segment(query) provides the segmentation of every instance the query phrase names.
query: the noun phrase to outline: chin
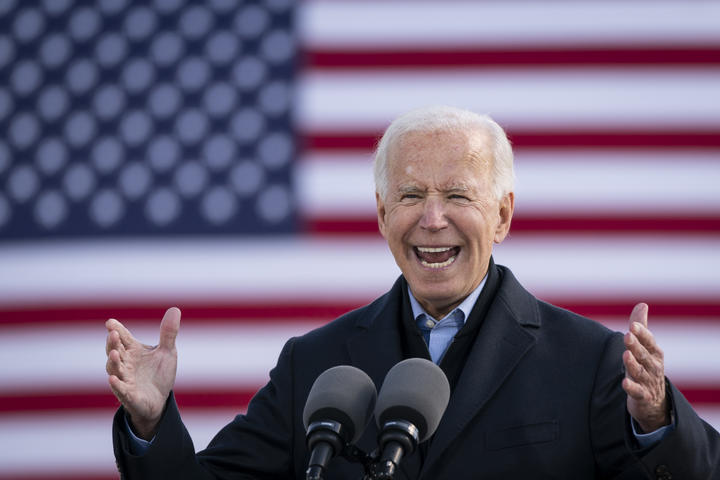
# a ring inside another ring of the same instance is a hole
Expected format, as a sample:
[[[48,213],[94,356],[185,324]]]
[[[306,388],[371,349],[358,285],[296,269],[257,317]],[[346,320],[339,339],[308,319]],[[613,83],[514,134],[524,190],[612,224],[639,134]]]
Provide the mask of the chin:
[[[445,285],[429,284],[425,282],[421,282],[420,284],[414,284],[418,287],[413,289],[413,285],[411,282],[410,284],[413,294],[434,303],[442,303],[451,302],[455,299],[460,298],[461,294],[455,289]]]

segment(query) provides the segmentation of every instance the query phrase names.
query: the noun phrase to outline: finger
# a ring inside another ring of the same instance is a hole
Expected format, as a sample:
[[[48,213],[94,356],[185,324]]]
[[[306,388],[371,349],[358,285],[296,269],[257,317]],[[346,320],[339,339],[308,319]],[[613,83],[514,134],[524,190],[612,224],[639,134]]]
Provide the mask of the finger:
[[[114,375],[121,379],[125,379],[127,371],[121,359],[119,352],[116,350],[111,350],[108,355],[106,363],[106,372],[111,375]]]
[[[636,400],[642,400],[646,398],[646,389],[640,384],[631,379],[626,377],[622,382],[622,387],[629,397],[631,397]]]
[[[646,365],[650,356],[650,352],[646,348],[639,340],[637,336],[631,331],[625,334],[624,338],[624,342],[626,350],[630,351],[641,364]]]
[[[645,348],[652,355],[661,359],[663,358],[663,353],[656,341],[651,331],[644,325],[638,322],[635,322],[631,324],[630,330],[636,338]]]
[[[623,363],[625,367],[625,376],[637,383],[646,383],[648,378],[648,373],[645,369],[636,359],[630,350],[626,350],[623,354]]]
[[[106,356],[112,350],[118,350],[122,355],[125,351],[125,347],[120,340],[119,332],[113,330],[108,333],[106,344]]]
[[[160,329],[159,347],[171,350],[175,349],[175,341],[179,330],[181,313],[179,309],[175,307],[171,307],[166,312],[161,322]]]
[[[664,371],[662,351],[657,346],[655,347],[656,351],[654,352],[649,351],[640,341],[634,333],[628,332],[625,336],[625,345],[627,350],[632,354],[634,358],[648,374],[655,376],[664,376]]]
[[[109,332],[106,338],[106,355],[110,355],[109,354],[111,350],[115,349],[115,345],[119,340],[119,336],[117,336],[115,331],[109,331]]]
[[[134,338],[130,332],[122,323],[115,319],[112,318],[106,321],[105,325],[108,331],[114,331],[118,332],[121,341],[126,348],[138,342]]]
[[[128,388],[126,384],[115,375],[110,375],[108,378],[108,382],[113,393],[123,405],[126,405],[127,398],[128,398],[127,394]]]
[[[644,303],[637,303],[634,307],[630,315],[630,327],[635,322],[641,323],[646,328],[648,325],[648,305]]]

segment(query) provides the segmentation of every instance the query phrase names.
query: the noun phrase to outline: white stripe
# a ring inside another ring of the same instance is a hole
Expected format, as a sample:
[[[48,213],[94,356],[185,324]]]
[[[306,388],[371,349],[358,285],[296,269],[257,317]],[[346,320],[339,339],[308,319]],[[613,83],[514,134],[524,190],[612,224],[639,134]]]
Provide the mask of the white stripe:
[[[0,416],[0,474],[7,476],[34,473],[50,475],[65,471],[76,473],[109,473],[115,469],[113,454],[111,432],[112,412],[69,414],[37,413],[24,415]]]
[[[339,2],[327,1],[307,1],[299,11],[299,26],[303,43],[312,46],[329,46],[334,48],[405,46],[429,46],[438,47],[478,45],[565,44],[569,47],[598,44],[605,45],[658,43],[679,45],[691,43],[720,41],[720,31],[717,20],[720,16],[720,4],[712,1],[691,1],[613,2],[591,1],[576,2],[558,1],[490,1],[396,2],[356,0]]]
[[[660,215],[715,214],[720,210],[720,196],[717,189],[720,184],[720,154],[712,152],[700,152],[690,149],[670,152],[626,151],[561,150],[541,151],[522,149],[516,153],[516,216],[527,213],[553,215],[568,213],[591,214],[595,212],[626,214],[630,212]],[[296,167],[297,179],[296,187],[300,201],[300,209],[306,217],[338,216],[375,219],[374,181],[372,177],[371,154],[309,152]]]
[[[371,154],[335,153],[315,153],[311,152],[298,162],[295,170],[296,190],[300,204],[299,208],[303,215],[310,218],[325,215],[335,215],[353,218],[374,218],[375,214],[374,182],[372,171],[372,158]]]
[[[392,284],[399,272],[382,238],[354,240],[227,240],[107,242],[8,246],[0,250],[0,305],[38,305],[44,302],[73,302],[94,303],[151,300],[171,305],[192,300],[259,301],[282,298],[289,301],[368,300],[387,290]],[[527,287],[539,294],[563,298],[581,296],[632,298],[636,296],[708,296],[714,299],[720,288],[720,251],[716,235],[654,237],[617,234],[594,238],[590,236],[524,235],[509,239],[495,248],[495,260],[510,267]]]
[[[274,366],[283,345],[290,337],[300,335],[318,326],[318,322],[302,324],[275,324],[239,325],[215,324],[208,320],[199,324],[182,326],[177,342],[179,360],[177,388],[246,388],[254,390],[267,382],[269,370]],[[21,331],[3,330],[0,340],[0,364],[14,366],[0,370],[0,394],[21,391],[25,393],[79,390],[109,391],[104,365],[106,360],[104,351],[105,331],[94,327],[53,327],[43,329],[43,336],[29,329]],[[716,354],[720,349],[720,324],[696,322],[688,318],[679,318],[653,323],[651,304],[650,325],[660,345],[665,351],[668,372],[675,381],[693,381],[720,384],[720,357]],[[128,325],[131,331],[138,339],[148,344],[157,344],[157,330],[160,318]],[[600,319],[613,330],[627,331],[627,318]]]
[[[720,96],[716,93],[720,81],[720,68],[648,69],[602,69],[565,68],[557,70],[526,69],[460,70],[436,72],[428,70],[393,72],[342,72],[306,73],[299,80],[298,124],[303,130],[311,132],[317,130],[382,129],[394,118],[405,111],[425,105],[448,104],[490,115],[505,127],[551,128],[596,127],[640,127],[716,126],[720,120]]]
[[[670,152],[628,152],[616,151],[592,152],[585,149],[571,152],[520,152],[517,158],[516,208],[518,213],[537,212],[560,215],[566,212],[589,214],[596,211],[609,212],[647,212],[660,215],[715,214],[720,211],[720,196],[717,189],[720,184],[720,154],[699,152],[690,150]]]

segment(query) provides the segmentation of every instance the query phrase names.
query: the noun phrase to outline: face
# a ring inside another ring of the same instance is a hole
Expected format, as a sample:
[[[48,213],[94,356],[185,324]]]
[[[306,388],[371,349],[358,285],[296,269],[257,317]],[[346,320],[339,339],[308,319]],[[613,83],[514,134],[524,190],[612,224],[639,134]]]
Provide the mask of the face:
[[[388,190],[384,199],[376,195],[379,227],[414,296],[428,313],[438,319],[447,314],[478,286],[486,274],[494,243],[500,243],[508,232],[514,206],[514,197],[511,192],[499,201],[492,191],[491,162],[487,138],[456,132],[411,132],[402,136],[388,151]]]

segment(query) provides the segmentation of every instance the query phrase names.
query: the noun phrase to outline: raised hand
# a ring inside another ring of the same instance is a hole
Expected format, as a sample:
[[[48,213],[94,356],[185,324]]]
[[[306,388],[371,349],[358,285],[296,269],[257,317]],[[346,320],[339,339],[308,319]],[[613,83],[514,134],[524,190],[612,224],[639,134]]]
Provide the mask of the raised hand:
[[[626,350],[623,355],[623,361],[627,376],[623,379],[622,386],[627,394],[627,409],[644,433],[652,432],[663,426],[670,424],[670,417],[665,385],[664,366],[664,354],[656,342],[652,333],[648,328],[648,305],[641,303],[635,306],[630,316],[630,328],[624,339]]]
[[[147,441],[152,438],[163,411],[164,406],[175,380],[177,365],[177,353],[175,342],[180,322],[180,310],[174,307],[167,310],[161,322],[159,344],[153,347],[141,343],[135,339],[127,328],[115,319],[109,319],[106,323],[108,334],[106,344],[108,382],[113,392],[129,413],[134,432]]]

